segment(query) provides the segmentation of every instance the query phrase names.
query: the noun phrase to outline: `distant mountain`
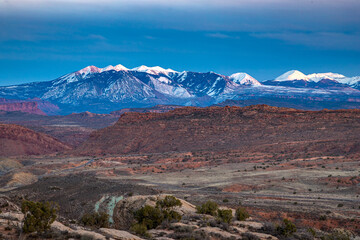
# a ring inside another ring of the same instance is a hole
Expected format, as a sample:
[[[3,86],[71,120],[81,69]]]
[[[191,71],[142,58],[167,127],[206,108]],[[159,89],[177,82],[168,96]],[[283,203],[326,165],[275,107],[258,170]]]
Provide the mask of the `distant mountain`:
[[[302,80],[306,81],[310,79],[307,76],[301,72],[297,70],[292,70],[290,71],[289,71],[276,78],[274,81],[289,81],[298,80]]]
[[[104,68],[99,68],[95,66],[89,66],[78,71],[67,74],[51,81],[0,87],[0,97],[20,100],[36,98],[50,103],[59,107],[61,114],[89,111],[97,113],[107,113],[125,108],[151,107],[157,105],[207,106],[228,100],[253,99],[274,96],[297,96],[315,98],[331,98],[335,101],[359,101],[359,77],[347,78],[343,75],[330,73],[306,75],[296,70],[290,71],[271,81],[260,82],[246,73],[237,73],[227,76],[212,72],[205,73],[186,71],[180,72],[170,69],[165,69],[158,66],[154,67],[141,66],[131,69],[118,65],[114,66],[110,65]],[[39,108],[46,113],[44,109],[39,104]]]
[[[360,90],[360,77],[348,78],[341,74],[328,72],[329,73],[315,73],[306,75],[301,72],[297,70],[292,70],[285,73],[278,77],[274,80],[271,80],[263,82],[264,85],[279,86],[291,87],[300,88],[309,88],[332,89],[342,89],[351,88]]]
[[[256,86],[262,85],[261,84],[261,83],[251,76],[249,74],[245,73],[235,73],[230,76],[230,78],[232,81],[241,85]]]

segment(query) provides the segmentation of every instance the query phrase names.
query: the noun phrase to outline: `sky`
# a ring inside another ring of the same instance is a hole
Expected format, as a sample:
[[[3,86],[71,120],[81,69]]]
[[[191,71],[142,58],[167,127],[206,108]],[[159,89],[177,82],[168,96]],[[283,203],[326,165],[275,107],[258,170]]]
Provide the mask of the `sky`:
[[[204,72],[212,71],[226,75],[238,72],[246,72],[261,81],[273,79],[289,70],[296,69],[308,74],[316,72],[337,72],[350,77],[360,75],[360,0],[354,0],[171,0],[4,0],[0,0],[0,85],[9,85],[37,81],[48,81],[91,65],[99,67],[121,64],[129,68],[133,68],[141,65],[156,66],[182,71],[186,70]]]

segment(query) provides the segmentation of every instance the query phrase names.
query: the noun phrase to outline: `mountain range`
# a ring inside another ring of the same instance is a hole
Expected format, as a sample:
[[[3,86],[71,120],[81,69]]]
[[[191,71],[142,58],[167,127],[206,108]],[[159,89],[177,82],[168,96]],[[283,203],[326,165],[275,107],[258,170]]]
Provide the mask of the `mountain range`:
[[[67,74],[51,81],[39,82],[0,87],[0,98],[23,100],[35,99],[48,102],[59,107],[57,114],[63,114],[86,111],[101,113],[106,113],[124,108],[135,107],[150,107],[158,104],[194,106],[207,106],[220,103],[227,100],[255,100],[259,98],[304,99],[313,99],[317,101],[351,102],[360,107],[360,77],[348,78],[341,74],[323,73],[306,75],[296,70],[290,71],[273,80],[260,82],[246,73],[237,73],[227,76],[213,72],[206,73],[186,71],[180,72],[159,67],[148,67],[143,65],[130,70],[122,65],[110,66],[103,68],[88,66],[78,71]],[[39,104],[39,109],[47,113],[43,108]]]

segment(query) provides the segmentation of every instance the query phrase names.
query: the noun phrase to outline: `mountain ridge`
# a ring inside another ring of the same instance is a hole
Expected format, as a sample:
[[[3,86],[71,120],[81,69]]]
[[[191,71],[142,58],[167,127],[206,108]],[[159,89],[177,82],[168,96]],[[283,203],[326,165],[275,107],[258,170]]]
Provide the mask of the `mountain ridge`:
[[[89,111],[97,113],[107,113],[124,108],[151,107],[157,105],[208,106],[228,100],[237,100],[268,96],[296,95],[300,94],[311,97],[327,98],[331,96],[336,101],[351,98],[360,99],[360,90],[355,87],[360,86],[360,78],[347,78],[343,75],[330,73],[306,75],[297,70],[293,70],[286,73],[274,80],[260,82],[245,72],[240,72],[227,76],[213,72],[199,72],[185,71],[179,72],[168,68],[140,66],[135,68],[129,69],[120,64],[115,66],[110,65],[101,69],[95,66],[89,66],[82,69],[62,76],[50,81],[0,87],[0,97],[11,99],[26,99],[39,98],[59,106],[62,114]]]

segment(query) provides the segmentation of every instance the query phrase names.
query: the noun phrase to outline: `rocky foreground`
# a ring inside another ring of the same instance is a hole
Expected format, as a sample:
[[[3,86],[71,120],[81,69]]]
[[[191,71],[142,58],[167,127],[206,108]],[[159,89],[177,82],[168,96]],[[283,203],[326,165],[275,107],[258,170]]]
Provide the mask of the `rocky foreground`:
[[[152,195],[148,196],[135,196],[129,197],[117,203],[116,210],[114,214],[114,223],[109,227],[85,227],[78,222],[70,221],[64,218],[60,217],[52,223],[50,229],[44,233],[23,234],[22,230],[24,215],[19,207],[12,202],[5,196],[0,196],[0,239],[7,239],[25,239],[29,238],[34,239],[104,239],[132,240],[150,239],[173,240],[171,239],[218,240],[254,239],[261,240],[292,239],[359,239],[350,232],[338,229],[335,230],[331,235],[314,229],[298,230],[291,228],[284,228],[280,225],[276,226],[269,223],[262,223],[249,218],[243,221],[239,221],[233,218],[230,223],[226,223],[213,216],[205,214],[199,214],[197,208],[190,203],[184,200],[180,200],[181,206],[174,208],[182,217],[180,221],[165,221],[154,229],[149,230],[146,234],[139,235],[131,226],[136,222],[134,212],[145,206],[155,207],[158,200],[163,200],[168,195]],[[223,211],[224,209],[231,210],[234,216],[235,209],[220,207]]]

